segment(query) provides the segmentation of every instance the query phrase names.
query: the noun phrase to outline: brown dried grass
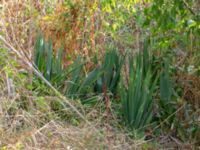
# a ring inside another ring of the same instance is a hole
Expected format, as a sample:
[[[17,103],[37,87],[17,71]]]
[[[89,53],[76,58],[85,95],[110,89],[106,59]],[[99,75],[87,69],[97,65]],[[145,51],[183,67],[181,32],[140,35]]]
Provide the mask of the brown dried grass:
[[[97,106],[93,108],[85,107],[85,111],[87,119],[91,121],[91,126],[88,126],[88,124],[79,120],[77,125],[72,125],[70,121],[62,121],[51,109],[49,103],[53,100],[58,99],[57,97],[49,96],[44,96],[46,101],[48,102],[44,109],[39,108],[35,105],[35,101],[38,97],[34,93],[32,97],[28,90],[24,87],[19,85],[20,81],[18,82],[14,81],[15,94],[12,98],[5,93],[1,95],[0,108],[0,147],[6,149],[74,149],[92,149],[127,149],[141,148],[139,146],[147,142],[141,140],[135,141],[129,138],[129,136],[124,131],[119,129],[112,125],[115,120],[107,121],[105,113],[101,111],[101,107]],[[77,118],[77,115],[73,113],[71,109],[66,110],[69,116],[71,113],[71,118]],[[27,108],[20,107],[20,105],[26,101]],[[6,91],[8,90],[5,82],[1,82],[0,85],[4,85]],[[93,125],[98,131],[93,130]]]

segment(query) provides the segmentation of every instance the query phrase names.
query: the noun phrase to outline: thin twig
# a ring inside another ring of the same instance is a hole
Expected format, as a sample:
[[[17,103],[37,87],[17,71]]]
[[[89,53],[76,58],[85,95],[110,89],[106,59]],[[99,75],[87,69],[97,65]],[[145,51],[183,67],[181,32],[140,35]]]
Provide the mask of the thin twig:
[[[196,16],[196,13],[189,7],[188,3],[184,0],[182,0],[186,8],[195,16]]]

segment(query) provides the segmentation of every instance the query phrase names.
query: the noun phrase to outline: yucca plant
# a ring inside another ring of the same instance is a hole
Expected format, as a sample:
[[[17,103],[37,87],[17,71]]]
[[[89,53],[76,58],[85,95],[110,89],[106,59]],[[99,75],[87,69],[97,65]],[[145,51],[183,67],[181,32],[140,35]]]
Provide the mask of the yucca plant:
[[[47,41],[46,42],[41,34],[39,34],[36,40],[35,47],[35,64],[38,70],[42,72],[44,76],[48,81],[52,81],[54,80],[63,74],[64,70],[62,68],[62,60],[63,48],[60,48],[60,50],[56,50],[54,55],[53,53],[52,46],[52,42],[51,40]]]
[[[129,79],[127,87],[122,82],[121,91],[121,101],[122,99],[124,117],[127,122],[132,128],[137,129],[142,128],[150,122],[152,118],[153,94],[154,94],[157,80],[157,78],[153,78],[151,66],[151,62],[149,54],[147,50],[146,51],[145,49],[143,53],[139,53],[136,57],[130,57],[129,60]],[[145,62],[148,60],[148,63]]]
[[[92,87],[93,92],[96,93],[103,93],[103,88],[106,87],[107,92],[110,92],[114,94],[116,91],[118,83],[119,83],[122,65],[123,65],[124,59],[123,57],[119,56],[116,49],[113,48],[106,53],[104,61],[90,72],[87,77],[84,81],[80,89],[80,91],[84,91],[84,89],[90,88]]]
[[[85,79],[85,73],[84,75],[83,70],[84,64],[81,57],[79,55],[76,60],[75,59],[74,63],[69,66],[67,76],[68,76],[67,79],[65,86],[65,91],[64,91],[66,96],[72,98],[77,98],[81,96],[80,90],[79,90],[82,84],[84,79]]]
[[[110,49],[106,52],[104,61],[101,62],[103,63],[98,63],[98,59],[97,56],[94,62],[96,63],[96,67],[92,70],[85,76],[82,69],[84,65],[81,61],[77,59],[77,63],[74,63],[74,64],[71,69],[72,69],[69,80],[70,80],[67,84],[65,92],[66,90],[66,95],[73,97],[80,98],[84,104],[94,103],[96,101],[103,98],[102,94],[107,95],[107,93],[112,93],[112,95],[115,94],[120,78],[121,70],[123,63],[123,57],[119,56],[119,55],[116,49],[112,48],[113,49]]]
[[[100,68],[102,72],[102,73],[101,77],[97,80],[95,87],[95,89],[98,93],[102,93],[103,91],[103,85],[104,83],[108,91],[114,94],[115,93],[120,79],[121,71],[122,66],[124,62],[124,58],[118,54],[116,49],[112,49],[112,50],[106,53],[105,59],[102,65],[102,68]]]

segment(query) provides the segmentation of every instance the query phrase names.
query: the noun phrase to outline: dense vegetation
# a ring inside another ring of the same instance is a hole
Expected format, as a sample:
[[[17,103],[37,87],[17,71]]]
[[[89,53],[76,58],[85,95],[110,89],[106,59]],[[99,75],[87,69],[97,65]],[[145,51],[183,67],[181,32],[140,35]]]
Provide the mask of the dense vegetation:
[[[198,149],[200,144],[200,8],[200,0],[60,0],[8,0],[0,2],[0,134],[0,149],[4,150],[13,149],[99,149]]]

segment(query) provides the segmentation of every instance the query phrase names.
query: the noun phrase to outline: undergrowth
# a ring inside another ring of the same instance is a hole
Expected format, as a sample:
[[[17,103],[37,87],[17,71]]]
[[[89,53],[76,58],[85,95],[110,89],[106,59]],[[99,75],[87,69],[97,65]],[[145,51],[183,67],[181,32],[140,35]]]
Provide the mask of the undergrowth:
[[[0,1],[0,132],[0,149],[4,150],[11,149],[131,149],[198,149],[200,144],[200,85],[200,44],[200,25],[199,0],[148,0],[142,1],[134,0],[121,1],[113,0],[109,1],[69,0],[59,1],[55,0],[37,1],[31,3],[27,0]]]

